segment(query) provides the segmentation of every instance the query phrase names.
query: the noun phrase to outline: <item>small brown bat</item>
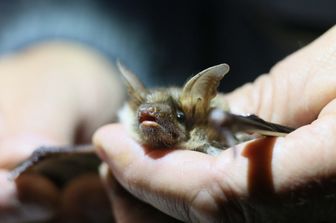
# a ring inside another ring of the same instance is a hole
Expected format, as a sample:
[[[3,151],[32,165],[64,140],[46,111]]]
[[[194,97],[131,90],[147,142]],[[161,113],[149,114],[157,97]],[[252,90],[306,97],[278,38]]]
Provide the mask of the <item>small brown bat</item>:
[[[217,65],[204,70],[194,76],[181,88],[172,87],[168,88],[146,89],[133,73],[117,62],[118,67],[124,78],[129,91],[130,100],[120,112],[120,120],[129,127],[129,132],[133,133],[133,137],[142,144],[154,148],[172,148],[192,150],[203,152],[212,155],[217,155],[222,150],[244,141],[254,138],[256,134],[267,136],[282,136],[294,129],[267,122],[254,115],[243,116],[230,113],[229,108],[226,102],[217,98],[217,89],[221,80],[229,70],[229,66],[226,64]]]
[[[264,121],[255,115],[243,116],[230,113],[228,106],[225,102],[217,98],[217,89],[221,80],[229,70],[229,66],[225,64],[217,65],[204,70],[194,76],[186,82],[183,88],[172,87],[166,88],[147,89],[132,72],[117,62],[117,66],[128,88],[129,100],[119,113],[120,121],[126,126],[133,137],[141,144],[154,149],[174,148],[198,151],[212,155],[216,155],[224,149],[253,138],[257,135],[272,136],[282,136],[292,131],[293,129]],[[90,162],[97,166],[99,162],[94,154],[94,146],[66,147],[67,148],[42,147],[36,150],[33,155],[20,165],[13,172],[13,177],[17,176],[29,169],[36,169],[40,172],[48,170],[46,175],[56,175],[54,169],[61,175],[65,173],[64,168],[60,168],[51,161],[59,159],[60,165],[71,164],[71,160],[75,160],[82,165],[76,165],[79,169],[85,167],[85,160],[90,157]]]
[[[227,144],[219,143],[223,140],[219,140],[221,136],[211,129],[208,124],[208,116],[215,103],[213,100],[217,94],[217,88],[221,80],[229,70],[228,64],[221,64],[207,69],[199,73],[193,77],[181,88],[174,87],[151,89],[146,89],[136,76],[118,62],[118,67],[122,74],[128,87],[130,98],[129,103],[125,104],[124,108],[120,111],[119,115],[121,122],[126,124],[135,139],[148,147],[161,149],[168,148],[176,148],[181,149],[194,150],[211,154],[218,149],[223,149],[227,147]],[[220,106],[227,111],[227,105],[223,102]]]

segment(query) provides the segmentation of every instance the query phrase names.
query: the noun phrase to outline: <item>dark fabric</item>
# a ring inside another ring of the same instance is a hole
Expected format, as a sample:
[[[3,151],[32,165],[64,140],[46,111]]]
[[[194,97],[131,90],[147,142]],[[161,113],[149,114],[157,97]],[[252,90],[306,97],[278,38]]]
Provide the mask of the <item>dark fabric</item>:
[[[228,63],[231,67],[231,71],[222,84],[222,90],[229,91],[238,86],[254,79],[260,74],[268,71],[271,66],[286,55],[302,47],[331,27],[336,22],[336,1],[330,0],[315,1],[311,0],[267,0],[181,1],[177,0],[163,1],[148,0],[144,1],[122,0],[105,1],[101,0],[92,1],[86,0],[38,0],[32,1],[18,0],[0,1],[0,53],[4,54],[36,42],[52,39],[65,39],[81,42],[96,48],[113,60],[118,57],[143,78],[147,85],[165,85],[172,84],[181,85],[187,77],[209,66],[224,62]]]

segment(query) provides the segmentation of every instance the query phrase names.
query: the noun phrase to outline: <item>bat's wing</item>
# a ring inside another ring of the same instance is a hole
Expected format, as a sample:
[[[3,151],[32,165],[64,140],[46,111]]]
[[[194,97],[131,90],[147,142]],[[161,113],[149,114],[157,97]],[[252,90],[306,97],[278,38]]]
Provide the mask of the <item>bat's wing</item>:
[[[209,116],[209,121],[210,125],[219,131],[223,133],[223,137],[228,138],[228,133],[233,135],[239,132],[242,132],[250,134],[255,134],[265,136],[284,136],[296,129],[265,121],[262,119],[255,115],[237,115],[217,108],[213,109]],[[230,138],[226,140],[231,140]]]
[[[255,115],[242,116],[240,115],[234,115],[236,119],[237,117],[245,126],[246,124],[246,131],[250,133],[256,133],[261,135],[270,136],[284,136],[296,129],[289,127],[281,125],[274,123],[268,122],[262,119]]]
[[[20,164],[14,169],[11,172],[11,178],[14,179],[19,176],[26,172],[36,172],[46,176],[54,182],[59,185],[61,185],[66,182],[70,179],[83,173],[92,171],[96,172],[98,167],[101,162],[95,153],[95,148],[91,145],[82,145],[84,146],[64,147],[43,147],[37,148],[29,158]]]

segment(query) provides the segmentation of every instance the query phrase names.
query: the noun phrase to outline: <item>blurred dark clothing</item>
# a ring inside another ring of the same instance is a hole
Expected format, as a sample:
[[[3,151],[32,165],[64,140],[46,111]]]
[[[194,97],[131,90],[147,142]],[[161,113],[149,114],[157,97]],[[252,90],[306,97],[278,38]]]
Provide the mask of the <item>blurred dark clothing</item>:
[[[112,61],[116,58],[120,58],[145,81],[147,85],[162,85],[166,86],[170,84],[180,85],[190,76],[203,69],[216,64],[226,62],[231,66],[231,71],[221,85],[222,90],[227,92],[244,83],[252,80],[262,73],[268,72],[269,68],[276,62],[292,52],[302,47],[320,35],[334,24],[336,20],[336,1],[330,0],[315,1],[311,0],[266,0],[182,1],[175,0],[165,1],[148,0],[144,1],[118,0],[105,1],[73,0],[38,0],[34,1],[15,0],[0,2],[0,53],[4,54],[23,47],[35,42],[53,39],[66,39],[80,42],[94,47],[109,57]]]

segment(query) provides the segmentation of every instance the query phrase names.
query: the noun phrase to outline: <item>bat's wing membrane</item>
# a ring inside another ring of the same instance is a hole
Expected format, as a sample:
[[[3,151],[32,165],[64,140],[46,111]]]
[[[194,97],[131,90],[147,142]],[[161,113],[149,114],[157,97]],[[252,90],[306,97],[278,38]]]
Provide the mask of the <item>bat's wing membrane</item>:
[[[223,129],[228,130],[234,133],[239,132],[243,132],[251,134],[257,134],[265,136],[284,136],[296,129],[265,121],[262,119],[255,115],[238,115],[216,108],[210,113],[209,117],[209,121],[212,126],[219,130]]]
[[[41,147],[37,148],[33,154],[27,159],[11,171],[11,179],[14,179],[19,176],[26,172],[36,172],[40,174],[44,175],[51,179],[58,184],[62,184],[66,182],[70,179],[82,173],[93,171],[97,171],[97,168],[101,161],[99,159],[95,153],[95,148],[91,145],[82,145],[84,146],[54,147]]]

